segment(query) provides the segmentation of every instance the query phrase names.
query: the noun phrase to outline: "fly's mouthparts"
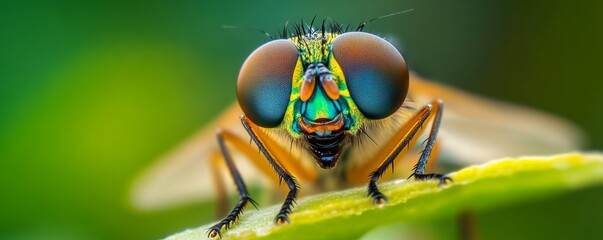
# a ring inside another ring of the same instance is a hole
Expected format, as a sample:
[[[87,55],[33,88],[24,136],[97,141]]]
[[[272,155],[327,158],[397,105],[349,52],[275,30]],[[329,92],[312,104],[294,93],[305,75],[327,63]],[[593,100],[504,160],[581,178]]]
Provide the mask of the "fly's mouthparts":
[[[314,134],[318,136],[327,136],[339,131],[343,128],[344,124],[344,119],[341,113],[333,119],[327,119],[323,118],[312,121],[304,118],[303,116],[300,116],[298,120],[301,129],[304,133],[309,134]]]
[[[334,167],[338,160],[341,154],[343,146],[345,142],[346,138],[346,134],[342,131],[335,132],[331,132],[329,135],[307,134],[304,135],[304,139],[307,144],[310,151],[313,157],[319,166],[324,169],[328,169]]]
[[[332,168],[336,163],[339,158],[346,139],[346,134],[343,130],[344,122],[344,116],[340,113],[333,119],[327,119],[323,118],[312,121],[301,116],[298,120],[306,143],[308,144],[308,148],[319,166],[325,169]]]

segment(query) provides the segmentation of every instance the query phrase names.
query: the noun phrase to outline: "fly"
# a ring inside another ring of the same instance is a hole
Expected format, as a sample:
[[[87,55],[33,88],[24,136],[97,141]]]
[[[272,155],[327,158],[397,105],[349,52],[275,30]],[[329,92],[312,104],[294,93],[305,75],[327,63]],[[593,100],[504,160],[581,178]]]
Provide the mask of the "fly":
[[[290,138],[297,139],[311,155],[318,166],[323,169],[335,168],[344,150],[349,147],[351,138],[356,137],[369,122],[389,118],[403,106],[409,87],[409,73],[405,60],[394,46],[382,38],[362,31],[363,24],[354,32],[345,31],[342,26],[333,24],[328,32],[324,23],[320,29],[313,29],[311,25],[307,28],[302,24],[295,28],[295,34],[287,34],[287,38],[270,41],[254,51],[243,64],[237,82],[237,98],[244,114],[240,116],[241,124],[278,176],[279,182],[284,182],[289,192],[274,219],[275,224],[287,223],[300,189],[297,178],[312,176],[303,180],[316,180],[314,174],[310,172],[296,176],[291,171],[292,167],[302,172],[311,170],[292,164],[292,157],[280,154],[284,149],[277,144],[267,141],[271,137],[265,133],[271,131],[280,131]],[[405,124],[394,130],[395,135],[379,149],[384,155],[376,155],[362,163],[358,168],[371,168],[372,172],[368,176],[367,192],[374,204],[383,204],[388,199],[379,189],[377,182],[386,170],[393,165],[399,153],[418,136],[424,125],[431,123],[430,133],[424,148],[411,176],[418,180],[436,179],[442,184],[453,180],[445,175],[425,171],[431,152],[434,147],[443,112],[443,101],[438,99],[424,106]],[[225,162],[238,190],[240,200],[225,218],[207,230],[210,237],[220,236],[222,229],[231,227],[248,204],[257,205],[251,197],[225,143],[236,141],[223,128],[216,135]],[[348,177],[356,179],[367,178],[349,171]],[[375,162],[379,163],[375,169],[370,166]]]
[[[152,209],[210,195],[206,182],[214,182],[220,210],[225,210],[226,186],[222,175],[226,173],[233,179],[239,195],[239,202],[223,219],[208,230],[209,237],[221,236],[222,230],[231,227],[247,205],[258,206],[248,193],[246,182],[257,184],[258,175],[267,176],[274,184],[284,183],[287,193],[279,211],[275,213],[274,223],[287,223],[294,203],[300,192],[300,182],[313,183],[310,188],[321,189],[338,188],[366,183],[367,194],[374,204],[384,204],[388,199],[379,189],[377,181],[401,162],[408,149],[413,146],[423,131],[429,130],[410,176],[418,180],[435,179],[441,184],[453,181],[446,175],[428,172],[428,164],[443,143],[454,146],[448,155],[472,162],[505,156],[495,151],[500,149],[504,154],[542,154],[575,149],[581,138],[579,130],[567,122],[546,114],[473,96],[448,87],[427,82],[410,73],[402,54],[391,44],[381,37],[362,31],[368,20],[353,30],[336,23],[323,24],[316,29],[311,25],[299,24],[291,30],[285,27],[280,37],[257,48],[242,65],[237,81],[237,103],[196,136],[176,151],[168,155],[139,179],[134,189],[134,201],[139,208]],[[451,125],[442,129],[442,135],[450,140],[442,141],[436,140],[443,119]],[[447,110],[448,118],[443,118],[444,104],[444,98],[451,108]]]

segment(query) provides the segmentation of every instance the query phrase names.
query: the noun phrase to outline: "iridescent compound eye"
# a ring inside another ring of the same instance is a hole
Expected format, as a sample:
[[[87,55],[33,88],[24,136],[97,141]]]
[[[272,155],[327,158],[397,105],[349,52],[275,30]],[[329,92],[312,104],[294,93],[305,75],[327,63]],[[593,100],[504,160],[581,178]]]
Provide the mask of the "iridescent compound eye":
[[[263,127],[275,127],[279,125],[283,119],[286,109],[288,105],[291,92],[293,74],[298,58],[298,50],[294,43],[287,40],[274,40],[263,45],[256,49],[245,61],[240,71],[237,82],[237,95],[238,101],[245,115],[254,123]]]
[[[370,119],[381,119],[389,116],[395,112],[403,103],[408,91],[408,83],[409,79],[408,70],[405,61],[402,56],[395,47],[385,40],[377,36],[368,33],[360,32],[349,32],[339,36],[332,42],[332,52],[335,59],[342,69],[352,99],[364,116]]]

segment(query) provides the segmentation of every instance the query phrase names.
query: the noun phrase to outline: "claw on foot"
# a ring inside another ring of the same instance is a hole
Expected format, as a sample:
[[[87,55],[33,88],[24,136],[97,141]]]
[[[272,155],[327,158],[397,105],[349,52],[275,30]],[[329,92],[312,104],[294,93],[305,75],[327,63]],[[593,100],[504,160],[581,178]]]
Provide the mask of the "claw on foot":
[[[387,197],[386,197],[382,194],[380,193],[373,196],[373,204],[380,207],[386,204],[388,201]]]
[[[436,179],[438,180],[440,186],[448,184],[448,182],[452,183],[454,182],[452,178],[447,175],[443,174],[440,174],[433,173],[429,174],[414,174],[415,179],[419,180],[423,180]]]
[[[216,236],[219,240],[221,237],[220,229],[216,229],[216,226],[213,227],[208,230],[208,238],[216,238]]]
[[[285,214],[280,214],[275,218],[274,222],[276,225],[285,224],[285,223],[289,224],[290,222],[288,218]]]
[[[439,182],[439,185],[445,185],[449,183],[447,182],[454,183],[453,179],[450,177],[446,175],[445,175],[440,178],[438,178]]]

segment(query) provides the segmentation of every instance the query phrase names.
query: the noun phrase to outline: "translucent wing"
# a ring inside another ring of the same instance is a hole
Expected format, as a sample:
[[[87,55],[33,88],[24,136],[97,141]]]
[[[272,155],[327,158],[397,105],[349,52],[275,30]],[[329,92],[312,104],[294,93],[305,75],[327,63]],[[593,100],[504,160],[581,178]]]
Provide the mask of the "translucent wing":
[[[564,119],[536,110],[516,105],[496,101],[481,97],[446,86],[429,82],[413,74],[410,84],[410,97],[417,102],[425,103],[437,98],[443,99],[445,104],[444,113],[439,138],[442,143],[441,153],[448,159],[454,159],[464,164],[473,164],[493,159],[511,156],[551,154],[577,150],[583,145],[584,139],[583,134],[579,128]]]
[[[214,121],[201,129],[189,139],[169,153],[155,161],[149,168],[145,170],[134,180],[130,198],[133,206],[141,210],[155,210],[203,200],[214,200],[216,195],[216,186],[212,171],[217,170],[211,167],[210,162],[214,155],[222,156],[216,138],[216,130],[220,128],[225,129],[243,139],[250,139],[249,135],[242,126],[240,119],[242,112],[237,103],[233,104]],[[260,185],[268,185],[277,180],[276,176],[267,176],[260,173],[259,169],[248,161],[245,156],[227,143],[228,148],[247,186]],[[280,129],[265,129],[268,136],[276,141],[279,146],[290,154],[289,162],[304,159],[311,159],[299,142],[293,139]],[[228,194],[236,192],[226,167],[223,166],[218,174],[226,178],[225,190]],[[316,167],[311,160],[298,162],[305,168],[312,169]],[[249,147],[257,149],[257,146],[249,141]],[[257,155],[262,154],[257,150]]]
[[[214,121],[200,130],[182,144],[156,161],[152,165],[136,178],[132,186],[131,199],[134,206],[142,210],[151,210],[188,203],[205,199],[210,199],[214,196],[213,181],[209,161],[212,154],[220,153],[216,138],[216,129],[225,128],[245,139],[249,138],[247,134],[241,125],[239,116],[243,113],[235,102]],[[236,161],[241,173],[246,180],[252,183],[256,181],[262,181],[261,176],[255,174],[252,167],[247,166],[245,161]],[[237,154],[236,149],[232,149],[234,159],[240,158]],[[226,187],[233,186],[228,181]]]
[[[350,154],[351,162],[360,161],[368,154],[373,154],[380,142],[389,137],[385,129],[398,126],[411,116],[413,110],[434,99],[441,98],[445,103],[445,110],[439,137],[441,143],[440,154],[445,159],[452,159],[463,165],[483,162],[492,159],[511,156],[549,154],[576,150],[582,145],[583,139],[581,131],[569,122],[546,113],[520,106],[494,101],[442,85],[428,82],[415,75],[411,75],[409,102],[389,120],[373,123],[382,127],[370,127],[380,133],[369,132],[365,135],[360,135],[356,140],[362,147],[353,150]],[[215,134],[216,128],[226,128],[246,139],[250,138],[240,124],[239,116],[243,113],[236,102],[213,122],[203,128],[177,148],[158,160],[135,180],[131,197],[134,207],[145,210],[152,210],[207,199],[212,199],[214,192],[209,164],[210,155],[218,152]],[[245,161],[237,161],[237,165],[246,182],[250,184],[267,181],[254,168]],[[300,155],[299,143],[293,143],[292,154]],[[281,141],[285,146],[290,140]],[[283,137],[275,136],[277,140]],[[231,187],[232,183],[225,186]],[[234,152],[236,158],[236,148]]]

